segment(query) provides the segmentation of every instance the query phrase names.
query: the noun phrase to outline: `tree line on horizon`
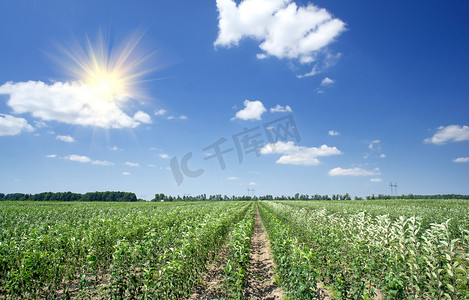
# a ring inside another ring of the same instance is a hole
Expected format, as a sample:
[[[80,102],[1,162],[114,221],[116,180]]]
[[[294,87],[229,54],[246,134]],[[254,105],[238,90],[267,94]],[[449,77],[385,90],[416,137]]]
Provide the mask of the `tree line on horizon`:
[[[13,193],[8,194],[0,193],[0,201],[60,201],[69,202],[73,201],[92,202],[127,202],[146,201],[142,199],[138,199],[135,193],[107,191],[105,192],[89,192],[84,194],[68,192],[47,192],[35,194]],[[338,194],[328,195],[321,195],[317,194],[311,195],[297,193],[292,196],[283,195],[279,196],[266,195],[256,196],[245,195],[241,196],[230,196],[218,194],[212,195],[202,194],[195,196],[188,195],[180,196],[174,196],[157,193],[151,202],[164,201],[247,201],[270,200],[302,200],[306,201],[310,200],[325,201],[339,201],[352,200],[351,196],[347,193],[343,195]],[[380,194],[376,196],[374,194],[364,198],[355,196],[353,200],[379,200],[402,199],[460,199],[469,200],[469,195],[451,194],[421,195],[414,195],[412,194],[395,196]]]
[[[175,196],[167,195],[161,193],[155,194],[155,198],[150,201],[160,201],[246,201],[269,200],[303,200],[332,201],[342,201],[351,200],[353,198],[347,193],[343,195],[338,194],[334,194],[330,196],[317,194],[311,195],[297,193],[293,196],[275,196],[270,195],[252,196],[247,195],[239,196],[230,196],[218,194],[212,195],[201,194],[196,196],[185,195],[181,197],[180,195]],[[353,200],[379,200],[402,199],[462,199],[469,200],[469,195],[451,194],[421,195],[415,195],[411,194],[405,195],[399,195],[395,196],[380,194],[376,196],[373,194],[370,196],[366,196],[365,198],[354,196]]]
[[[16,193],[6,194],[0,193],[0,201],[60,201],[69,202],[73,201],[94,202],[135,202],[138,200],[135,193],[125,192],[121,192],[107,191],[105,192],[90,192],[83,194],[68,192],[61,192],[55,193],[51,192],[47,192],[35,194],[30,194]]]

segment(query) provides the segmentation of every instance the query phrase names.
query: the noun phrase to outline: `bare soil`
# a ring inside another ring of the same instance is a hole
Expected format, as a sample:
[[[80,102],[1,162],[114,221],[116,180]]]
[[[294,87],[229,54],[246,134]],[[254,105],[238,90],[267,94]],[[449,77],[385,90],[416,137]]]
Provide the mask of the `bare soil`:
[[[246,299],[261,299],[268,300],[281,299],[284,297],[281,289],[274,280],[275,266],[270,253],[270,246],[257,207],[256,208],[254,231],[251,240],[250,261],[247,270],[247,281],[243,294]]]

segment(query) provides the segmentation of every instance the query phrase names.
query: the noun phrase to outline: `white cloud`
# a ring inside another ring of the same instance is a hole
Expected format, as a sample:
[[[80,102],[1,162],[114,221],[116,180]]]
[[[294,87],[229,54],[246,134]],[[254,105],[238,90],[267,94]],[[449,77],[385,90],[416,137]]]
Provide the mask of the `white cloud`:
[[[182,120],[187,120],[188,117],[186,115],[182,115],[178,118]]]
[[[96,160],[92,162],[92,164],[97,165],[105,166],[109,166],[114,165],[114,163],[107,161],[102,161]]]
[[[291,106],[287,105],[284,107],[280,105],[277,104],[274,108],[270,108],[270,112],[272,113],[277,112],[292,112]]]
[[[251,181],[250,183],[249,181],[249,186],[254,186],[259,185],[255,182]]]
[[[258,58],[263,59],[269,56],[274,56],[278,58],[298,59],[302,63],[311,63],[315,58],[318,52],[334,41],[337,36],[345,30],[345,23],[334,17],[326,10],[310,4],[298,7],[296,3],[290,0],[244,0],[238,4],[232,0],[217,0],[217,6],[219,13],[219,33],[214,45],[229,47],[233,45],[237,45],[242,38],[251,38],[260,42],[259,47],[264,52],[257,54]]]
[[[334,83],[335,81],[327,77],[326,77],[322,80],[321,85],[322,86],[328,86]]]
[[[86,156],[73,154],[74,155],[69,155],[62,158],[64,159],[74,161],[82,163],[90,163],[94,165],[109,166],[114,165],[114,163],[107,161],[93,160]],[[49,156],[47,157],[52,157],[50,156]]]
[[[334,130],[330,130],[329,132],[328,130],[328,135],[333,136],[337,136],[341,134],[339,132]]]
[[[469,157],[460,157],[462,158],[457,158],[452,161],[455,163],[468,163],[469,161]]]
[[[55,137],[57,138],[56,139],[64,142],[71,143],[75,142],[74,138],[70,136],[67,136],[59,135]]]
[[[300,79],[307,77],[311,77],[320,73],[321,71],[320,72],[317,64],[315,65],[314,65],[311,71],[307,73],[300,75],[295,76]]]
[[[130,167],[139,167],[139,164],[137,163],[129,162],[125,162],[125,166],[126,165]]]
[[[169,120],[171,120],[175,118],[173,115],[171,115],[166,118]]]
[[[29,81],[16,83],[10,82],[6,83],[0,86],[0,94],[6,94],[10,96],[7,104],[12,108],[15,113],[30,113],[33,117],[38,118],[44,121],[56,121],[74,125],[89,126],[108,128],[134,128],[148,120],[143,114],[138,112],[132,117],[126,114],[123,110],[124,105],[131,100],[128,95],[118,94],[112,96],[112,100],[102,97],[96,87],[89,86],[81,82],[74,81],[68,82],[54,82],[49,84],[39,81]]]
[[[424,140],[425,143],[432,143],[437,145],[441,145],[447,142],[452,142],[469,141],[469,126],[450,125],[448,126],[442,126],[438,127],[438,131],[430,138]]]
[[[323,145],[318,148],[314,147],[296,146],[293,141],[285,142],[278,141],[277,143],[273,144],[268,144],[261,148],[261,154],[273,154],[271,153],[283,154],[275,163],[282,164],[302,165],[311,166],[318,165],[320,162],[318,157],[325,156],[338,155],[343,153],[335,147],[330,147],[326,145]]]
[[[384,154],[380,154],[380,158],[386,158],[386,155]]]
[[[170,157],[168,154],[164,153],[160,154],[159,153],[159,157],[165,159],[169,159]]]
[[[165,109],[161,109],[157,111],[153,114],[158,115],[164,115],[167,111]]]
[[[139,122],[147,124],[151,124],[152,122],[151,118],[148,114],[141,111],[137,111],[134,115],[133,119],[138,122]]]
[[[49,154],[51,155],[46,155],[47,158],[55,158],[58,156],[55,154]]]
[[[232,176],[233,177],[228,177],[227,180],[232,180],[230,181],[234,180],[238,180],[240,178],[236,177]]]
[[[123,149],[116,147],[118,146],[115,146],[108,148],[112,151],[123,151]]]
[[[75,155],[75,154],[73,155],[69,155],[64,157],[64,159],[71,160],[69,161],[74,161],[84,163],[91,163],[92,161],[89,157],[80,155]]]
[[[122,175],[126,176],[132,174],[129,172],[122,172]]]
[[[0,136],[12,136],[17,135],[24,131],[26,132],[30,132],[34,130],[34,128],[23,118],[19,118],[4,114],[0,114]],[[1,93],[1,86],[0,88],[0,95]]]
[[[245,108],[241,110],[236,113],[235,118],[241,119],[244,120],[261,120],[261,116],[265,111],[266,113],[266,109],[264,106],[261,101],[255,100],[257,101],[253,101],[245,100],[244,103]]]
[[[381,182],[384,181],[380,178],[372,178],[371,177],[370,182]]]
[[[373,176],[380,175],[381,173],[378,167],[372,170],[367,170],[357,167],[353,168],[345,169],[338,167],[333,169],[332,169],[327,173],[331,176]]]
[[[157,165],[152,164],[148,164],[147,166],[153,168],[157,168]]]

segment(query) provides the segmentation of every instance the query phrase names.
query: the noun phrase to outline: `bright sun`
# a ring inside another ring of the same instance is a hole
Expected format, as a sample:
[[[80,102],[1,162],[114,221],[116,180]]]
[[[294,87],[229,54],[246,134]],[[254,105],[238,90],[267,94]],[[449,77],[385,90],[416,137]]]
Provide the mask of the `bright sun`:
[[[151,69],[142,67],[151,55],[142,55],[138,53],[137,47],[144,34],[135,33],[121,43],[120,45],[116,46],[107,39],[101,32],[93,43],[87,38],[85,46],[82,45],[75,40],[74,44],[61,48],[71,61],[72,63],[65,63],[66,68],[72,72],[74,76],[92,90],[97,98],[107,102],[116,102],[123,99],[134,98],[137,96],[137,85],[141,81],[141,77],[151,71]]]

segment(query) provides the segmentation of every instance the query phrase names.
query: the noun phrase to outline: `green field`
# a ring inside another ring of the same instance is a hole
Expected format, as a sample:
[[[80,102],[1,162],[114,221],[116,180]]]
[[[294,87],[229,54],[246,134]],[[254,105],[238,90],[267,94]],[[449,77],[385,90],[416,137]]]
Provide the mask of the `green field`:
[[[312,299],[320,293],[317,283],[321,283],[338,299],[370,299],[378,297],[393,299],[469,299],[468,259],[469,255],[469,200],[385,200],[379,201],[330,201],[192,202],[152,203],[52,202],[0,202],[0,298],[47,298],[184,299],[190,296],[194,285],[200,283],[209,263],[214,260],[224,245],[228,243],[230,256],[226,262],[224,288],[228,298],[241,299],[256,206],[269,237],[272,254],[276,265],[276,280],[283,290],[286,297],[292,299]]]

